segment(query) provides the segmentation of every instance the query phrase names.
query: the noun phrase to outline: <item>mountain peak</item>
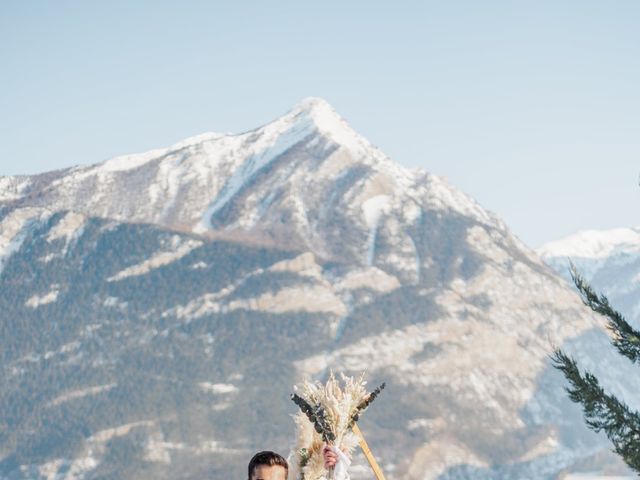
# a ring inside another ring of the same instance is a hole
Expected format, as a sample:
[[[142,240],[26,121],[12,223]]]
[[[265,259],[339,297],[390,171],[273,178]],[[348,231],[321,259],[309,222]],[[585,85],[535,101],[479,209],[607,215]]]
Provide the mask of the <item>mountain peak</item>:
[[[355,133],[348,125],[345,121],[327,101],[318,97],[306,97],[293,107],[290,113],[297,117],[303,116],[311,119],[316,126],[323,130],[334,130],[340,128],[345,128]]]
[[[339,113],[324,99],[317,97],[307,97],[302,100],[287,114],[300,122],[300,120],[312,123],[318,131],[340,145],[348,148],[355,152],[360,152],[364,149],[372,147],[369,142],[352,129]]]
[[[337,114],[331,105],[324,99],[320,97],[309,96],[309,97],[304,98],[299,102],[298,102],[294,108],[294,110],[303,110],[308,112],[322,110],[329,110],[333,111],[336,116]]]
[[[586,230],[578,232],[558,240],[550,242],[536,250],[543,258],[564,257],[575,257],[595,259],[608,257],[616,251],[636,251],[640,250],[640,228],[617,228],[606,230]]]

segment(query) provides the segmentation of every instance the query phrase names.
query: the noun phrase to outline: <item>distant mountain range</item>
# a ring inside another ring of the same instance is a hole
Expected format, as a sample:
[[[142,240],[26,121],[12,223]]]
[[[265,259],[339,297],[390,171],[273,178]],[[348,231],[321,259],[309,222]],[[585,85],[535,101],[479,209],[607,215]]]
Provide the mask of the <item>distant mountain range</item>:
[[[569,279],[569,266],[572,261],[580,273],[599,291],[607,295],[612,303],[633,323],[640,326],[640,228],[619,228],[610,230],[598,230],[583,231],[543,246],[538,251],[541,257],[561,275]]]
[[[584,307],[574,290],[533,251],[519,241],[498,218],[444,180],[426,172],[402,168],[350,128],[325,101],[311,97],[268,125],[239,135],[204,134],[164,149],[116,158],[103,163],[26,176],[0,178],[0,479],[161,479],[242,478],[252,452],[267,448],[287,452],[293,443],[295,406],[287,397],[302,376],[323,380],[330,369],[354,373],[366,370],[372,384],[386,380],[388,387],[360,422],[389,479],[552,479],[570,472],[627,472],[604,438],[585,429],[579,408],[566,399],[564,378],[549,365],[551,346],[562,345],[598,374],[609,372],[608,382],[627,395],[637,395],[603,333],[602,322]],[[355,458],[352,479],[371,478],[363,458]]]

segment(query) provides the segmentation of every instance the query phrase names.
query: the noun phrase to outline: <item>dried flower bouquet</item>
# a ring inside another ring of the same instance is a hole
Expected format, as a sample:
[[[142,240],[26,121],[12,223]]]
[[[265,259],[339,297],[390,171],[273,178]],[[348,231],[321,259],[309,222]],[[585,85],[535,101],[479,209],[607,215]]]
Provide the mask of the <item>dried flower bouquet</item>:
[[[349,377],[341,374],[341,383],[332,372],[326,384],[305,380],[291,397],[301,410],[294,417],[297,430],[296,448],[290,463],[291,470],[290,475],[294,480],[324,480],[330,477],[330,473],[324,467],[322,448],[325,443],[336,446],[350,455],[361,439],[352,432],[353,424],[358,420],[359,416],[379,394],[384,387],[384,383],[370,393],[365,388],[364,373],[358,377]]]

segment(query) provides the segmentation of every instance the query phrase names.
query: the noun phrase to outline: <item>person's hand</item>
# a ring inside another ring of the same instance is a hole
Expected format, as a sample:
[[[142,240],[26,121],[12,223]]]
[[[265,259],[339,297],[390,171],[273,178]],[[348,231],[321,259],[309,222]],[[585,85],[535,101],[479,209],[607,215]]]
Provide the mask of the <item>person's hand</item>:
[[[329,445],[324,445],[323,450],[324,467],[327,469],[333,469],[333,476],[334,480],[344,480],[348,479],[347,470],[351,464],[351,460],[345,451]]]
[[[338,461],[338,456],[332,449],[329,445],[325,445],[323,448],[324,468],[329,469],[334,467]]]

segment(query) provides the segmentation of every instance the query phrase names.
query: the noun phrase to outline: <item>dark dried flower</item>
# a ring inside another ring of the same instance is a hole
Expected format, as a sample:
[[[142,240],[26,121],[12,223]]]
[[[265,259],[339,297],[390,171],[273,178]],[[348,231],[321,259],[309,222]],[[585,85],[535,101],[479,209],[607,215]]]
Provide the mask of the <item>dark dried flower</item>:
[[[303,398],[297,394],[292,394],[291,397],[292,401],[298,405],[300,409],[314,426],[315,431],[321,435],[322,435],[324,441],[330,443],[335,440],[335,435],[331,428],[331,426],[328,421],[324,408],[320,405],[311,405]]]
[[[349,424],[351,426],[356,422],[357,422],[361,413],[368,408],[369,404],[370,405],[386,386],[386,383],[383,383],[375,389],[357,406]]]

